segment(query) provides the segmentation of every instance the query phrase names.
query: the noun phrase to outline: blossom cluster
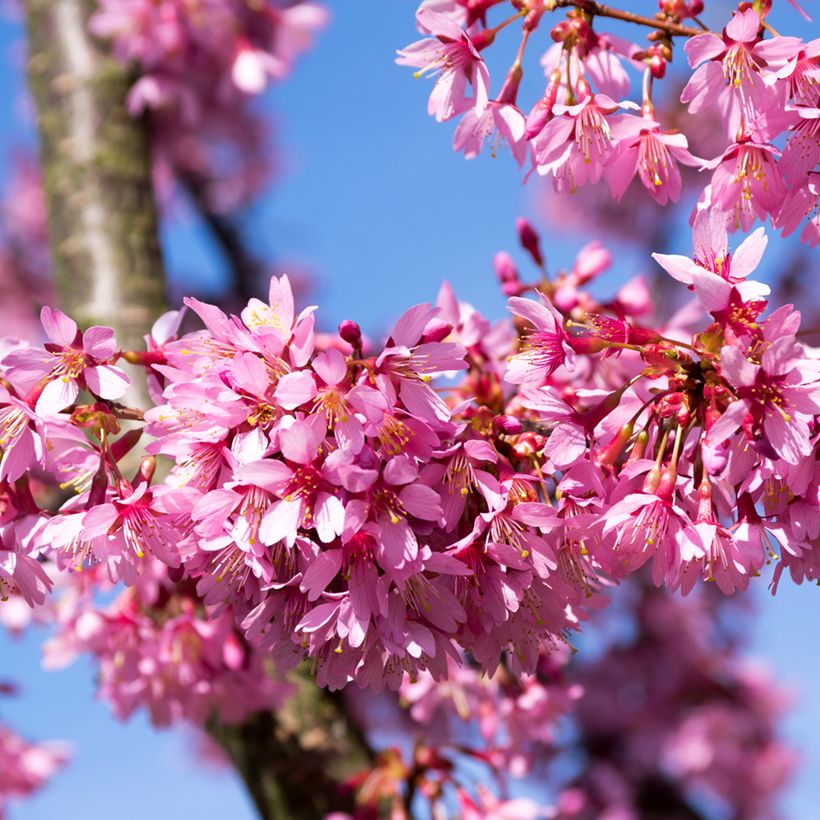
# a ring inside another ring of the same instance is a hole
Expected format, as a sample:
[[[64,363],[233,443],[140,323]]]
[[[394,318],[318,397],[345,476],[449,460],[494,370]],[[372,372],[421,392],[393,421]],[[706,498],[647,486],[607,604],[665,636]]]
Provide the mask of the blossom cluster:
[[[677,201],[681,191],[681,165],[700,169],[709,177],[695,208],[721,214],[727,226],[748,231],[757,220],[770,223],[786,236],[803,224],[802,240],[815,247],[820,241],[818,214],[820,143],[818,133],[820,42],[775,34],[765,19],[772,5],[753,6],[743,2],[719,34],[682,25],[688,18],[697,21],[704,4],[662,0],[656,18],[625,17],[653,29],[646,47],[600,31],[597,24],[613,10],[581,3],[559,3],[571,9],[552,29],[540,62],[548,78],[543,96],[527,107],[519,99],[525,50],[533,45],[555,5],[533,0],[511,2],[424,1],[415,18],[424,38],[399,51],[398,62],[436,76],[428,110],[439,122],[459,118],[452,145],[469,158],[477,156],[488,138],[495,148],[505,142],[519,166],[551,178],[557,192],[574,192],[585,184],[606,181],[614,198],[620,200],[636,176],[650,196],[661,205]],[[664,126],[653,102],[654,83],[664,77],[673,52],[673,37],[687,36],[684,48],[692,73],[680,97],[694,120],[711,111],[725,135],[724,150],[712,159],[692,155],[686,134]],[[520,48],[498,91],[493,94],[484,54],[504,28],[521,24]],[[640,103],[631,99],[632,80],[627,68],[643,73]],[[486,18],[499,7],[509,7],[512,16],[491,27]]]
[[[124,721],[140,708],[146,709],[154,726],[165,727],[184,720],[201,726],[216,715],[223,724],[237,724],[255,712],[277,708],[291,693],[291,687],[281,680],[266,658],[242,640],[229,611],[210,619],[195,595],[169,580],[167,568],[155,561],[141,577],[138,584],[123,591],[109,606],[100,607],[93,598],[111,585],[99,570],[70,576],[59,606],[52,615],[57,633],[44,644],[44,661],[47,669],[61,668],[86,653],[98,663],[98,696],[108,702],[117,718]]]
[[[0,724],[0,820],[5,820],[11,802],[28,797],[39,791],[65,763],[69,756],[67,747],[59,743],[38,744],[27,741],[5,725]],[[0,694],[12,694],[15,687],[0,681]]]
[[[407,793],[408,785],[435,811],[455,796],[469,816],[585,818],[611,817],[638,818],[652,810],[660,816],[683,816],[710,800],[731,807],[738,817],[770,816],[778,790],[786,783],[794,767],[795,757],[778,736],[776,723],[788,702],[784,692],[773,684],[762,669],[741,657],[737,640],[719,625],[733,616],[737,602],[706,586],[689,602],[650,587],[641,576],[620,591],[608,616],[620,624],[604,649],[593,660],[563,652],[543,656],[533,675],[511,676],[502,667],[490,678],[468,663],[453,669],[447,683],[435,683],[426,673],[416,682],[405,681],[397,702],[385,697],[375,710],[370,696],[351,692],[354,712],[368,731],[386,734],[396,745],[392,755],[382,758],[365,777],[357,778],[358,793],[366,808]],[[514,782],[531,775],[528,797],[501,802],[470,785],[475,773],[465,765],[465,759],[488,770],[505,795],[514,791]],[[409,729],[412,733],[412,754],[401,751],[401,744]],[[394,814],[408,817],[406,802]]]
[[[194,2],[184,0],[99,0],[99,8],[89,21],[93,34],[111,41],[114,56],[129,66],[135,66],[139,75],[128,96],[128,107],[133,115],[151,112],[152,154],[160,184],[170,175],[188,185],[207,180],[206,196],[213,207],[223,212],[243,204],[260,186],[270,165],[265,124],[247,105],[249,98],[262,93],[270,80],[279,81],[288,75],[297,57],[311,46],[314,35],[327,24],[329,14],[322,5],[306,0],[296,2],[229,0]]]
[[[310,656],[321,686],[399,687],[405,675],[443,679],[465,651],[490,674],[502,660],[515,671],[534,672],[544,648],[561,648],[591,610],[604,604],[603,589],[648,564],[655,584],[689,592],[700,578],[728,593],[744,588],[773,557],[797,580],[817,578],[818,486],[816,417],[820,414],[818,355],[799,340],[800,313],[788,304],[766,315],[768,287],[750,279],[767,243],[761,228],[731,252],[721,216],[700,214],[695,223],[693,258],[656,254],[656,259],[696,300],[664,325],[647,324],[652,301],[642,280],[629,281],[609,304],[596,301],[586,288],[610,263],[601,246],[586,247],[572,270],[527,284],[504,253],[495,262],[513,319],[492,325],[444,285],[437,305],[421,304],[406,310],[382,345],[369,351],[357,324],[343,321],[337,336],[316,333],[314,307],[297,312],[287,277],[271,279],[268,302],[253,298],[238,317],[191,298],[185,302],[205,327],[180,336],[181,310],[159,319],[144,351],[119,351],[111,329],[79,327],[61,312],[44,307],[41,321],[50,341],[40,348],[9,341],[0,363],[1,589],[39,605],[52,585],[42,558],[69,572],[103,570],[111,582],[141,585],[163,564],[174,583],[190,584],[203,610],[180,602],[167,626],[141,618],[139,598],[122,598],[111,615],[94,616],[125,631],[91,630],[86,616],[72,628],[92,632],[80,644],[114,658],[131,630],[145,630],[148,655],[162,657],[168,629],[207,639],[199,620],[205,610],[220,620],[210,634],[218,644],[233,617],[242,638],[273,657],[280,672]],[[119,403],[128,385],[121,358],[146,368],[155,406],[144,414],[147,456],[133,459],[141,429],[120,426],[144,415]],[[30,478],[38,474],[76,493],[52,507],[35,498]],[[519,240],[537,266],[544,266],[538,233],[522,219]],[[157,464],[170,461],[171,471],[159,481]]]

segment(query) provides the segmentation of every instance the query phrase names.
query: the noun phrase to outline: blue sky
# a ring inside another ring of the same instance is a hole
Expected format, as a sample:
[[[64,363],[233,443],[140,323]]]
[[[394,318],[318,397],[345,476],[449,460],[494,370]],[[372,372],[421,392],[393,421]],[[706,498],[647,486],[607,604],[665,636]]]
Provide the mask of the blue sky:
[[[317,278],[314,295],[326,328],[345,318],[357,318],[368,331],[378,332],[410,304],[433,300],[443,278],[449,278],[460,295],[493,317],[502,316],[504,307],[490,265],[494,252],[514,246],[514,217],[536,213],[533,189],[524,186],[508,155],[467,162],[450,150],[451,126],[437,124],[425,115],[429,83],[413,80],[410,71],[393,65],[394,50],[414,40],[413,2],[335,0],[333,23],[286,83],[270,92],[262,104],[277,117],[277,144],[284,157],[285,172],[272,193],[249,218],[249,231],[258,247],[273,250],[280,261],[307,265]],[[215,776],[212,769],[198,767],[189,755],[189,736],[176,732],[153,733],[142,718],[121,726],[109,717],[107,706],[94,701],[93,668],[83,662],[62,673],[40,672],[38,635],[19,641],[0,636],[0,679],[13,678],[23,683],[23,697],[0,704],[3,716],[31,737],[67,739],[75,745],[75,760],[43,795],[13,811],[13,820],[49,820],[60,817],[108,820],[114,813],[119,820],[227,817],[236,820],[254,817],[240,788],[231,774]],[[816,817],[815,784],[820,774],[820,689],[819,590],[812,586],[795,587],[786,579],[774,600],[760,582],[754,594],[758,616],[750,621],[754,651],[775,669],[778,680],[793,686],[799,698],[786,724],[788,735],[804,754],[803,767],[784,804],[787,817]],[[21,30],[9,22],[0,27],[0,119],[1,154],[30,140],[30,125],[17,99]],[[209,281],[220,276],[209,246],[195,225],[177,225],[165,233],[170,267]],[[544,244],[552,268],[571,262],[581,242],[552,225]],[[809,29],[787,8],[776,24],[809,37],[820,32],[816,23]],[[650,265],[627,254],[621,257],[610,283]],[[775,238],[766,261],[770,272],[784,256],[785,247]],[[690,239],[682,232],[678,247],[660,251],[688,250]]]

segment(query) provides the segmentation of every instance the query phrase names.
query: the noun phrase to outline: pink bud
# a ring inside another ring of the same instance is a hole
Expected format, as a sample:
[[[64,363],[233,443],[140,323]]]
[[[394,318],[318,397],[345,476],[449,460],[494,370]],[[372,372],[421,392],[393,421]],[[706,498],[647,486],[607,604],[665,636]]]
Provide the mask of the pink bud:
[[[516,222],[520,245],[529,253],[536,265],[543,268],[544,262],[540,247],[540,236],[530,222],[523,217],[519,217]]]
[[[612,265],[612,258],[610,252],[597,241],[593,241],[582,248],[576,258],[573,271],[579,284],[586,282],[607,270]]]
[[[362,334],[360,326],[355,322],[351,320],[343,320],[340,324],[338,329],[339,335],[342,339],[356,349],[360,348],[362,343]]]
[[[438,318],[434,318],[426,325],[421,339],[421,343],[440,342],[449,336],[453,329],[452,324]]]
[[[515,263],[508,253],[502,251],[495,255],[493,265],[499,280],[502,284],[513,283],[519,284],[520,280],[520,276]]]
[[[520,420],[510,415],[501,415],[493,418],[492,426],[496,433],[506,435],[516,435],[521,433],[523,429]]]

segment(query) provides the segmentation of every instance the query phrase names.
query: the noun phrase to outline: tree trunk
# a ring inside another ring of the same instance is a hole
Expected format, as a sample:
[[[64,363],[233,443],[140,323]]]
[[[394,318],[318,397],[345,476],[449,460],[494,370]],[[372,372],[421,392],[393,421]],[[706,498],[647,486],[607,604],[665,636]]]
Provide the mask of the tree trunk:
[[[102,324],[114,327],[123,348],[140,347],[143,335],[165,307],[165,287],[153,192],[146,125],[128,115],[124,101],[134,77],[109,55],[105,45],[88,34],[88,20],[97,4],[91,0],[24,0],[29,38],[29,81],[37,105],[43,174],[48,206],[49,234],[60,306],[83,326]]]
[[[352,812],[355,807],[353,791],[343,786],[344,780],[368,767],[373,761],[373,752],[351,719],[342,697],[320,689],[307,671],[299,670],[290,677],[296,687],[296,693],[279,713],[259,713],[238,727],[211,722],[207,730],[225,752],[243,779],[262,820],[317,820],[334,811]]]

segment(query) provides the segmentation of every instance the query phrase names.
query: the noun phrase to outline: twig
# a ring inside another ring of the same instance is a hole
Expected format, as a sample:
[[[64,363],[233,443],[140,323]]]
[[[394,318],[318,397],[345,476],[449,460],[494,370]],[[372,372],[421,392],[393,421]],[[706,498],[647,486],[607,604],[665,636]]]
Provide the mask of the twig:
[[[591,15],[616,19],[661,30],[673,35],[691,37],[703,34],[704,31],[660,18],[653,18],[609,7],[598,3],[593,0],[554,0],[554,8],[573,6],[580,9]]]

